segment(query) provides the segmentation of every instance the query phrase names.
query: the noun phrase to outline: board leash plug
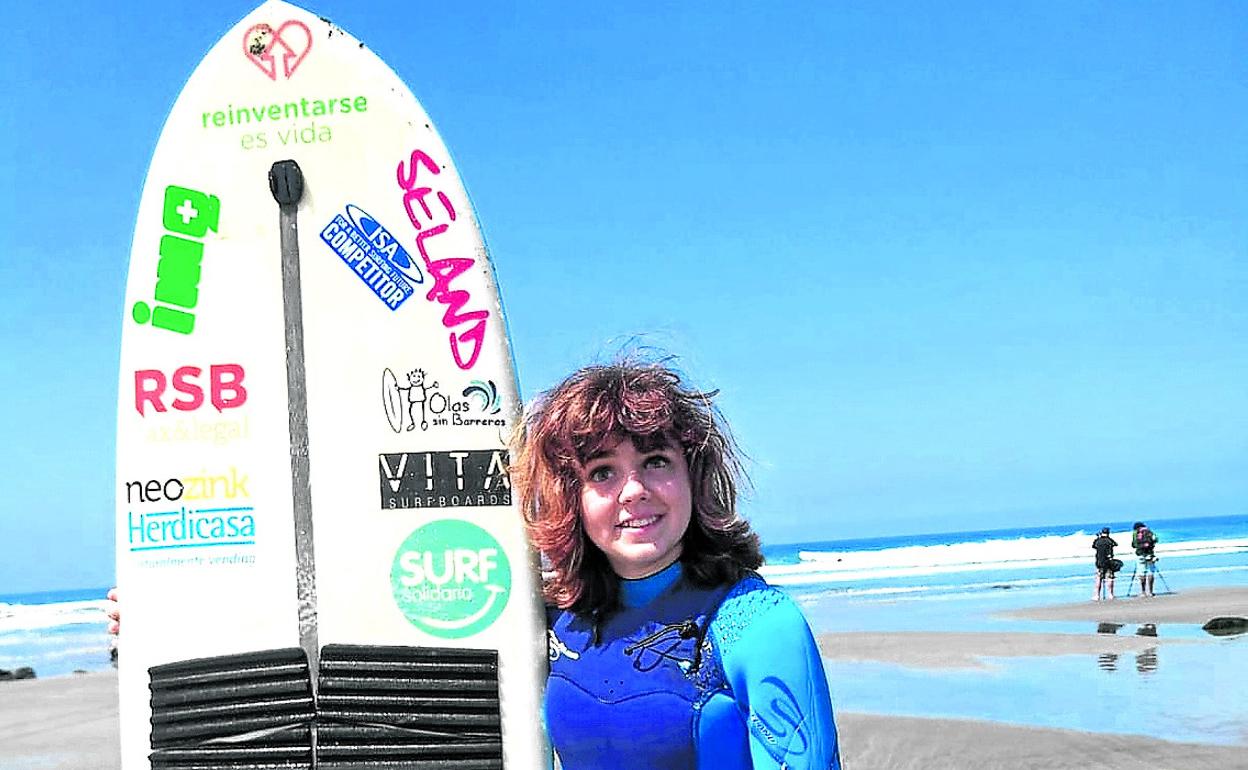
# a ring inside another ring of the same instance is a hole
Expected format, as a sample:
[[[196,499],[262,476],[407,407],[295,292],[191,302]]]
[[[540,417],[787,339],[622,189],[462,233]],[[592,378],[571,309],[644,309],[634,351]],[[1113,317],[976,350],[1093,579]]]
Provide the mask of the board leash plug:
[[[301,169],[296,161],[288,159],[275,162],[270,168],[268,176],[270,190],[277,203],[282,206],[293,206],[298,204],[302,197],[303,189],[303,175]]]

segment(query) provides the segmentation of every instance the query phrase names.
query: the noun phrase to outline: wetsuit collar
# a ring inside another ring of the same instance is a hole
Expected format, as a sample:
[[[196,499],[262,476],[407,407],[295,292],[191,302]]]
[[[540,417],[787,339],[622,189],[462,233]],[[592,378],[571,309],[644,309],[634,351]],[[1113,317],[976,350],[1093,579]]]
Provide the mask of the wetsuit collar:
[[[651,602],[680,579],[683,573],[680,561],[676,560],[672,565],[653,575],[643,578],[630,580],[626,579],[620,579],[620,601],[624,608],[634,608],[643,606]]]

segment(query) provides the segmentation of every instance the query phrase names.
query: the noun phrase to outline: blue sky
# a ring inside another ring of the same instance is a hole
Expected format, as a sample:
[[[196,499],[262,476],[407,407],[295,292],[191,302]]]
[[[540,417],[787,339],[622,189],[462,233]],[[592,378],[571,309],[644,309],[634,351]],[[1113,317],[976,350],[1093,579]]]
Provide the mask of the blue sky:
[[[456,4],[319,1],[309,5],[363,40],[407,82],[439,127],[470,190],[494,257],[525,397],[636,336],[678,355],[698,383],[722,389],[721,405],[751,459],[756,490],[744,505],[767,542],[1171,516],[1235,514],[1248,510],[1248,11],[1240,3],[890,3]],[[0,407],[8,439],[0,450],[1,593],[110,584],[113,573],[113,442],[125,270],[142,181],[165,114],[200,58],[254,3],[225,0],[208,6],[139,2],[99,8],[56,0],[10,8],[0,61],[3,222],[0,232]]]

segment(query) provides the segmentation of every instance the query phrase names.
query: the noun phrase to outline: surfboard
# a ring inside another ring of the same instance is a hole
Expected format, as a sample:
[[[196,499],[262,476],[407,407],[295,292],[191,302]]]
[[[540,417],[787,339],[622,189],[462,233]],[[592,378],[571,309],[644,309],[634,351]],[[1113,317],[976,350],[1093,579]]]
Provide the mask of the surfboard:
[[[358,40],[326,20],[278,0],[268,0],[226,32],[193,72],[167,117],[144,183],[130,258],[121,344],[116,456],[117,574],[125,612],[119,659],[122,768],[261,767],[546,767],[549,757],[539,718],[546,652],[536,556],[526,541],[507,475],[507,442],[521,409],[502,305],[477,218],[446,147],[422,107],[396,75]]]

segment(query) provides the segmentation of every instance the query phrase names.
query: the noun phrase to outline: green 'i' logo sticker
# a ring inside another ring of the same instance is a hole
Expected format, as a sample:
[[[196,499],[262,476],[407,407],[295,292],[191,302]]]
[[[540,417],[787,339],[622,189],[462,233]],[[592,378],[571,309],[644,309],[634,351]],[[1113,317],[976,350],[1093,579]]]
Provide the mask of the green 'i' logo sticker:
[[[132,309],[133,321],[182,334],[192,334],[195,323],[194,311],[198,302],[204,244],[197,239],[204,238],[209,231],[217,232],[219,224],[220,202],[217,196],[170,184],[165,191],[162,221],[167,232],[160,240],[156,284],[154,290],[155,305],[142,301],[136,302]]]
[[[411,624],[433,636],[449,639],[463,638],[485,630],[501,615],[510,594],[511,578],[509,562],[500,544],[484,529],[465,521],[446,519],[428,523],[412,532],[397,550],[391,570],[391,584],[395,603]]]

